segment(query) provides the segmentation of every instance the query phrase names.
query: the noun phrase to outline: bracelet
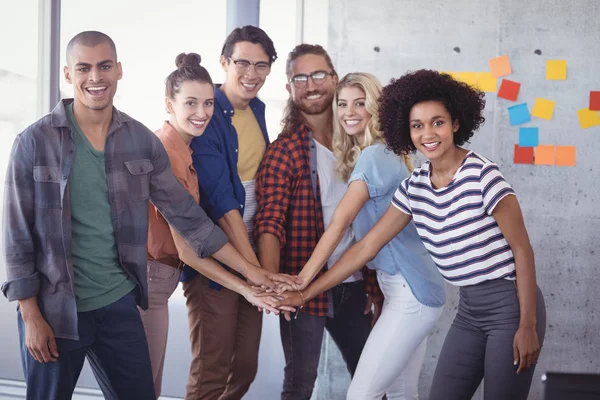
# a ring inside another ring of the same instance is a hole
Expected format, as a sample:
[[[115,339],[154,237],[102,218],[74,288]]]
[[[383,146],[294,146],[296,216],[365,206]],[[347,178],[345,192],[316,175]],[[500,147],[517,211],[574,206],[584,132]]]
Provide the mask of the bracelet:
[[[297,291],[300,295],[302,298],[302,305],[299,306],[296,310],[294,317],[294,319],[296,319],[298,318],[299,310],[303,308],[306,301],[305,302],[305,298],[301,290],[297,290]]]
[[[304,296],[301,290],[297,290],[300,295],[301,295],[302,299],[302,306],[301,304],[300,309],[302,309],[306,301]]]

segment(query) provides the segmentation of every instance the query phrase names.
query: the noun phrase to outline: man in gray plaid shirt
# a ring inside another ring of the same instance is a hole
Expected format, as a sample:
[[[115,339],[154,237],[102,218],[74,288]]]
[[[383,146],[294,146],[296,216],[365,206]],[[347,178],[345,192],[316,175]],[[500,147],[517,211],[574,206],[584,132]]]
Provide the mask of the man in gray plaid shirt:
[[[4,244],[8,279],[1,288],[9,301],[18,300],[18,324],[28,399],[67,399],[71,397],[86,355],[106,396],[124,399],[155,399],[154,388],[145,334],[137,307],[147,308],[146,252],[148,223],[148,202],[152,201],[170,224],[200,258],[211,256],[229,265],[245,262],[227,241],[227,237],[208,217],[176,179],[171,170],[168,156],[158,138],[140,123],[113,107],[113,100],[122,72],[113,41],[102,32],[87,31],[74,36],[67,48],[67,65],[64,69],[65,78],[74,88],[74,99],[63,99],[51,113],[29,127],[16,138],[9,163],[5,191],[4,216]]]

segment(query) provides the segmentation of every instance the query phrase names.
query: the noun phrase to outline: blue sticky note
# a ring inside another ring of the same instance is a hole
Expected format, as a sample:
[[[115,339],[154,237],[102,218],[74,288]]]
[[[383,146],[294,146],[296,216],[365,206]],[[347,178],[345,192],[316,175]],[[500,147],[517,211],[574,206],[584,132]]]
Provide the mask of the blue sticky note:
[[[509,116],[511,125],[517,125],[525,123],[530,121],[531,117],[526,103],[521,103],[523,104],[519,104],[509,107],[508,108]]]
[[[519,129],[519,147],[537,147],[539,143],[539,129],[536,127],[523,127]]]

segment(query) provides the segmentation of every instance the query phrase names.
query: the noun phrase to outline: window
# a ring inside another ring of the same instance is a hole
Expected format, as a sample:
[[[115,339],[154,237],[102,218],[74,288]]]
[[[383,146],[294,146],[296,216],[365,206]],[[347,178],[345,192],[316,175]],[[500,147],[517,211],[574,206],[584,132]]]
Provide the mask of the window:
[[[0,147],[0,186],[3,192],[7,164],[14,139],[16,135],[40,117],[40,112],[36,109],[38,96],[37,78],[38,72],[38,13],[38,0],[20,0],[18,7],[8,1],[0,4],[0,38],[18,38],[18,40],[4,40],[0,41],[0,78]],[[0,301],[0,320],[7,322],[8,326],[0,334],[0,353],[4,355],[0,368],[0,379],[23,379],[19,352],[14,350],[19,348],[15,309],[17,304]],[[6,281],[6,271],[2,261],[0,268],[0,282]],[[3,196],[0,196],[0,208],[3,202]]]

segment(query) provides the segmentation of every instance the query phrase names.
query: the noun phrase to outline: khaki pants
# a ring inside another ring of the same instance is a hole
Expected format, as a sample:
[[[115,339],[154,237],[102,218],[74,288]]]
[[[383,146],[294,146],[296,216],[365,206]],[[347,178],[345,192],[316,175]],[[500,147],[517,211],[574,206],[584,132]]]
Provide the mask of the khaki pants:
[[[209,288],[209,280],[201,275],[198,275],[190,281],[182,284],[187,302],[192,358],[186,391],[186,400],[240,400],[248,390],[256,375],[258,362],[258,354],[262,324],[262,314],[239,294],[225,288],[218,290]]]
[[[160,395],[162,387],[162,379],[168,333],[169,316],[168,301],[175,290],[179,281],[181,270],[154,260],[149,260],[147,264],[148,277],[149,305],[148,310],[144,311],[140,309],[140,314],[143,322],[149,349],[153,377],[156,396]]]

